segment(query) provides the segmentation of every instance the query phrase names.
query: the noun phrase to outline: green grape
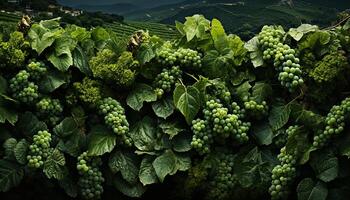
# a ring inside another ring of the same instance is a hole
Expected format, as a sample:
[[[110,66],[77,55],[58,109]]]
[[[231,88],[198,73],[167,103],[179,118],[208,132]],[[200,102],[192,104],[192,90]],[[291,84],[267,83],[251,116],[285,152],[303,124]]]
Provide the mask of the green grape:
[[[205,120],[198,119],[192,121],[192,130],[194,134],[192,139],[191,146],[198,151],[199,154],[205,154],[210,152],[210,144],[213,143],[213,137],[211,128],[209,126],[209,122]]]
[[[299,58],[297,58],[295,50],[290,48],[291,47],[281,42],[283,38],[284,32],[282,28],[276,28],[272,26],[264,26],[258,37],[260,45],[263,51],[263,60],[272,60],[275,67],[279,74],[278,78],[282,86],[286,87],[291,92],[302,85],[304,82],[301,76],[302,74],[301,67],[299,64]]]
[[[58,99],[44,98],[43,99],[39,101],[36,105],[39,116],[45,120],[45,122],[47,122],[52,125],[55,125],[60,121],[63,110],[63,107]]]
[[[208,196],[209,199],[218,199],[220,200],[229,198],[230,195],[236,183],[236,178],[233,171],[234,163],[234,155],[228,154],[220,154],[216,164],[215,173],[214,174],[213,180],[210,181],[210,188]]]
[[[164,43],[162,47],[161,47],[157,53],[156,57],[158,62],[164,65],[174,65],[176,63],[177,59],[175,55],[174,56],[175,50],[173,48],[171,43],[169,42],[165,42],[167,43]]]
[[[260,119],[268,114],[268,110],[269,108],[266,102],[267,101],[262,101],[261,104],[260,104],[253,100],[249,100],[249,101],[244,102],[244,106],[247,114],[248,114],[252,117],[259,119]]]
[[[295,152],[291,154],[286,152],[286,147],[283,147],[280,152],[278,156],[278,160],[280,161],[280,164],[274,167],[272,171],[272,174],[271,179],[272,177],[271,185],[269,189],[269,192],[272,200],[282,199],[288,196],[289,191],[289,187],[296,174],[296,152]]]
[[[170,68],[172,69],[164,68],[161,73],[157,75],[154,81],[154,85],[156,94],[160,97],[166,92],[170,92],[176,81],[180,78],[181,78],[182,72],[178,66],[174,66]]]
[[[79,157],[78,155],[77,169],[80,175],[81,175],[79,179],[78,184],[80,187],[80,193],[83,199],[100,199],[103,192],[103,188],[102,185],[104,181],[104,179],[100,170],[99,171],[99,167],[102,163],[101,159],[97,157],[93,157],[89,156],[88,152],[83,152]]]
[[[345,115],[350,112],[350,98],[347,98],[342,101],[340,105],[336,105],[332,107],[325,120],[326,125],[325,129],[321,132],[314,136],[313,141],[313,147],[317,148],[321,148],[327,144],[331,138],[342,133],[344,129],[345,125]]]
[[[29,73],[31,78],[36,81],[40,80],[45,74],[47,71],[47,69],[45,65],[43,64],[45,63],[39,62],[31,62],[27,65],[27,69]]]
[[[29,152],[27,156],[28,164],[29,167],[34,168],[41,168],[50,153],[51,149],[50,146],[51,138],[51,134],[47,131],[38,131],[38,133],[37,134],[33,136],[33,142],[29,147]]]
[[[181,66],[187,66],[200,67],[202,66],[201,59],[201,54],[194,50],[187,48],[179,48],[174,54],[176,58],[176,59]]]
[[[122,141],[125,145],[130,146],[132,145],[132,141],[131,138],[128,133],[129,133],[129,124],[126,118],[124,109],[118,101],[108,97],[109,98],[102,99],[99,104],[99,112],[104,116],[105,122],[113,131],[113,132],[119,136],[121,136]]]
[[[38,86],[34,84],[35,83],[29,81],[30,74],[26,71],[25,70],[21,70],[18,74],[9,81],[10,92],[12,93],[13,98],[18,100],[24,103],[29,103],[27,104],[33,103],[39,97],[38,90]]]
[[[241,108],[238,104],[239,103],[233,102],[232,101],[231,107],[232,113],[238,116],[239,119],[241,119],[245,118],[246,110]]]

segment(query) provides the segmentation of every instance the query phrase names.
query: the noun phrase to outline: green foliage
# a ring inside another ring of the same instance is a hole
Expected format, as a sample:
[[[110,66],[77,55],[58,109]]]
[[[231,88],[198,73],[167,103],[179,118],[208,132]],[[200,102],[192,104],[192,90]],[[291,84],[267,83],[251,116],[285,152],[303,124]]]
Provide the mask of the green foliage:
[[[93,57],[90,61],[90,67],[93,73],[94,77],[110,82],[116,83],[118,85],[123,86],[127,86],[133,83],[135,76],[135,71],[139,63],[132,58],[132,53],[128,52],[124,52],[119,56],[114,53],[111,50],[105,49],[99,52],[98,52],[96,57]]]
[[[1,68],[5,68],[6,70],[10,70],[13,68],[18,68],[24,65],[27,53],[26,51],[29,45],[28,41],[24,38],[23,33],[19,32],[14,32],[10,34],[10,37],[8,41],[1,41],[0,44],[0,58],[2,61],[0,65]]]

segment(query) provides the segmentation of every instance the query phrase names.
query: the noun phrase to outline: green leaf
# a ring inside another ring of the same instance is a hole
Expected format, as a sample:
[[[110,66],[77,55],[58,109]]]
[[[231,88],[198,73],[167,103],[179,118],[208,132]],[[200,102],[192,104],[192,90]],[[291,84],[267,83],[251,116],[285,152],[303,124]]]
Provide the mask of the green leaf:
[[[72,52],[76,46],[77,42],[78,41],[73,40],[71,37],[66,34],[56,39],[54,45],[53,44],[54,50],[49,52],[48,51],[47,58],[54,66],[56,68],[60,71],[64,71],[63,72],[67,71],[69,67],[73,65],[73,59]]]
[[[211,34],[214,44],[215,48],[220,52],[223,52],[225,48],[229,47],[228,46],[228,41],[227,36],[223,27],[220,21],[216,19],[213,19],[211,23]]]
[[[103,126],[96,126],[91,130],[89,140],[88,149],[89,155],[96,156],[100,156],[104,154],[112,151],[116,145],[116,135],[110,130]]]
[[[156,54],[151,45],[147,44],[142,44],[140,48],[138,50],[137,56],[137,60],[142,64],[143,64],[150,62],[154,57],[155,59]]]
[[[73,117],[67,117],[59,124],[54,127],[53,131],[58,137],[62,138],[67,137],[73,134],[76,134],[79,130],[79,128]]]
[[[171,122],[163,122],[159,124],[159,126],[162,130],[164,133],[168,134],[170,139],[171,139],[178,134],[185,130],[178,121],[175,121]]]
[[[157,100],[157,96],[152,87],[146,84],[137,84],[129,94],[126,100],[127,104],[133,109],[137,111],[141,111],[139,110],[143,107],[143,103],[146,102],[152,102]]]
[[[324,117],[309,110],[303,109],[305,108],[301,105],[297,103],[293,103],[291,106],[291,117],[294,119],[296,123],[299,123],[311,128],[319,128],[319,125],[323,123],[324,119]]]
[[[200,94],[197,88],[196,88],[192,86],[186,87],[182,85],[178,85],[175,89],[173,94],[173,98],[175,106],[182,113],[186,120],[188,124],[190,124],[197,114],[200,108]]]
[[[92,73],[90,68],[89,65],[88,59],[85,53],[81,47],[79,46],[77,46],[72,53],[73,61],[73,65],[78,68],[81,72],[88,76],[90,76]]]
[[[249,81],[244,82],[243,84],[236,88],[236,92],[237,96],[241,98],[241,99],[245,99],[250,96],[249,90],[250,90],[252,86],[250,85]]]
[[[185,31],[187,40],[188,42],[195,38],[196,36],[198,39],[202,39],[205,35],[207,30],[209,30],[210,26],[210,21],[206,19],[205,18],[203,15],[199,15],[197,14],[190,17],[186,17],[186,20],[184,24],[183,29]]]
[[[3,144],[3,147],[5,151],[5,156],[4,158],[12,160],[15,159],[14,150],[17,144],[17,140],[16,139],[11,137],[12,138],[8,138]]]
[[[129,197],[138,198],[142,196],[146,191],[146,188],[139,182],[138,182],[135,184],[131,184],[127,182],[122,178],[121,177],[117,177],[113,179],[113,186],[117,188],[120,192]]]
[[[14,153],[14,155],[18,163],[23,164],[23,165],[27,163],[27,153],[29,148],[29,144],[25,139],[21,139],[16,145],[13,151]]]
[[[170,174],[173,175],[179,170],[180,171],[186,171],[190,169],[191,167],[191,160],[190,156],[189,156],[182,154],[175,154],[176,158],[176,165],[174,171]]]
[[[0,124],[3,123],[7,122],[6,121],[10,123],[11,125],[15,125],[16,121],[17,123],[18,117],[18,116],[15,110],[13,109],[11,109],[7,106],[1,104],[1,101],[0,103]]]
[[[259,47],[259,40],[257,36],[255,37],[254,37],[246,43],[244,47],[247,49],[250,55],[250,59],[252,63],[255,68],[262,66],[263,66],[264,62],[263,58],[263,54]]]
[[[109,160],[109,167],[113,173],[115,173],[120,172],[124,180],[131,184],[134,184],[138,182],[138,177],[139,169],[137,165],[137,158],[135,154],[127,152],[116,151],[116,152],[112,154]]]
[[[172,174],[176,169],[176,159],[175,154],[171,151],[166,151],[160,156],[155,159],[152,164],[158,177],[161,183],[162,182],[163,182],[166,176]]]
[[[25,112],[24,114],[20,116],[18,123],[17,122],[16,126],[18,129],[19,130],[26,135],[31,136],[35,135],[38,131],[43,130],[47,130],[47,127],[45,123],[38,120],[38,119],[35,115],[30,112]]]
[[[0,160],[0,191],[2,192],[6,192],[10,190],[10,189],[19,185],[22,180],[24,176],[24,168],[19,165],[15,163],[8,161],[4,160]]]
[[[325,184],[321,182],[319,182],[315,183],[311,178],[304,178],[299,184],[297,188],[297,192],[298,200],[326,200],[328,194],[328,190]]]
[[[349,30],[350,28],[350,20],[349,18],[343,26],[342,29],[345,30]]]
[[[61,151],[70,155],[74,157],[78,157],[83,151],[86,146],[87,140],[87,139],[85,134],[81,132],[78,132],[74,134],[63,140],[63,139],[60,140],[57,146],[57,148]]]
[[[149,117],[145,117],[140,121],[133,125],[130,131],[130,134],[136,148],[141,151],[153,151],[156,144],[156,129],[154,121],[150,118]]]
[[[339,167],[338,158],[330,151],[322,151],[315,154],[313,155],[310,164],[314,170],[316,174],[317,178],[325,182],[329,182],[337,178],[338,176],[339,171]]]
[[[158,117],[160,117],[164,119],[168,118],[169,116],[173,114],[175,107],[173,101],[171,97],[168,97],[164,98],[160,99],[162,100],[157,101],[152,104],[152,108],[155,113]]]
[[[347,131],[345,135],[344,133],[344,137],[341,137],[337,142],[335,146],[337,146],[338,149],[341,155],[346,156],[348,158],[350,158],[350,136],[349,131],[345,130],[346,131]]]
[[[190,134],[184,133],[174,136],[174,138],[170,141],[172,142],[173,150],[177,152],[189,152],[187,151],[191,150],[191,146],[192,136]]]
[[[58,181],[59,186],[64,190],[69,197],[76,198],[78,195],[78,185],[69,177],[71,176],[65,176],[64,178]]]
[[[260,123],[262,124],[254,125],[253,124],[252,130],[254,138],[256,139],[259,145],[269,145],[272,143],[273,137],[273,133],[271,129],[271,128],[268,123]]]
[[[301,40],[304,35],[310,32],[315,32],[313,31],[319,30],[318,26],[314,25],[307,24],[303,24],[296,28],[291,28],[287,34],[291,36],[294,40],[299,41]]]
[[[45,173],[46,177],[50,179],[53,178],[59,180],[63,179],[66,173],[66,169],[65,166],[66,162],[65,159],[64,154],[57,149],[54,149],[53,151],[48,157],[44,164],[43,171]]]
[[[55,71],[51,70],[53,71],[49,71],[49,73],[41,80],[39,85],[40,91],[44,92],[45,93],[50,93],[54,91],[66,83],[67,83],[67,76],[63,73],[57,72],[59,71]]]
[[[246,81],[250,82],[255,80],[255,75],[253,74],[248,70],[244,71],[242,71],[238,72],[236,76],[231,79],[231,83],[235,86],[242,85],[240,84],[244,83],[242,82],[248,80]]]
[[[154,160],[155,159],[151,156],[147,156],[147,154],[143,159],[141,163],[139,174],[139,179],[140,181],[144,186],[156,183],[158,182],[158,178],[154,168],[153,167],[152,163]]]
[[[275,131],[281,128],[288,122],[291,111],[290,105],[288,104],[289,105],[274,106],[272,109],[268,118],[270,125],[271,126],[273,131]]]
[[[261,102],[265,100],[266,98],[271,96],[272,92],[272,88],[269,84],[262,82],[256,82],[253,88],[252,89],[252,99],[258,102]]]
[[[50,30],[49,28],[45,27],[45,24],[41,23],[37,24],[33,24],[31,28],[28,33],[28,34],[31,44],[32,49],[36,50],[36,51],[39,55],[46,49],[52,45],[56,39],[57,38],[62,34],[62,31],[58,29],[54,30]],[[57,22],[52,22],[56,24],[55,25],[49,27],[52,28],[58,28],[60,24],[56,21]]]

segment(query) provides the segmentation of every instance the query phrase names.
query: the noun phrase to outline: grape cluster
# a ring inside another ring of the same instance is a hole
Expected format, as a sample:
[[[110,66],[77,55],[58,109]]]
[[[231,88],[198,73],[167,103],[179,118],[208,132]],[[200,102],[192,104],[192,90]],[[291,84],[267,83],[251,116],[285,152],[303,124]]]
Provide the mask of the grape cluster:
[[[269,189],[269,191],[272,200],[281,199],[287,196],[288,194],[288,189],[291,182],[294,178],[296,174],[296,152],[291,153],[287,153],[286,148],[287,147],[283,147],[280,151],[280,154],[278,155],[278,159],[280,162],[280,164],[274,167],[272,171],[272,177],[271,185]]]
[[[45,67],[44,63],[40,62],[31,62],[27,65],[27,69],[32,79],[36,81],[40,80],[45,74],[47,72],[47,68]]]
[[[182,66],[187,66],[200,67],[202,66],[201,59],[202,55],[197,51],[187,48],[179,48],[174,54],[174,55],[176,59],[181,65]]]
[[[38,90],[38,86],[29,80],[30,75],[27,71],[23,70],[21,70],[16,76],[11,79],[9,83],[10,83],[9,87],[13,97],[14,98],[24,103],[28,103],[28,104],[32,103],[39,97]]]
[[[157,75],[154,81],[154,87],[156,88],[155,91],[158,97],[160,97],[166,92],[170,92],[173,86],[178,79],[181,78],[182,72],[178,66],[172,66],[170,69],[166,68],[163,69],[161,73]]]
[[[236,178],[233,171],[234,163],[234,156],[229,154],[221,154],[218,159],[217,167],[216,167],[214,179],[210,181],[210,184],[209,199],[219,199],[219,200],[228,198],[230,195],[230,193],[234,187],[236,183]]]
[[[245,109],[242,109],[236,102],[232,102],[231,105],[231,109],[233,114],[237,115],[239,119],[243,119],[245,117],[245,113],[246,113]]]
[[[268,114],[268,110],[269,108],[266,102],[267,101],[262,101],[261,104],[253,100],[249,100],[245,102],[244,101],[244,106],[247,113],[248,114],[252,117],[254,117],[258,119],[260,119]]]
[[[87,152],[83,152],[78,158],[77,169],[79,173],[81,176],[79,179],[78,184],[80,187],[80,192],[83,199],[100,199],[103,192],[103,187],[102,185],[104,181],[104,179],[100,170],[99,171],[99,167],[102,163],[100,158],[94,158],[89,156]]]
[[[40,116],[45,119],[45,121],[52,125],[56,125],[60,120],[61,118],[61,114],[63,111],[63,107],[58,99],[44,98],[43,97],[36,105],[37,110],[39,114],[39,116]]]
[[[162,64],[165,65],[173,65],[175,64],[177,59],[176,58],[174,54],[174,50],[171,43],[169,42],[165,42],[167,43],[164,43],[157,53],[157,61]]]
[[[324,130],[315,136],[314,135],[313,143],[313,147],[317,148],[321,148],[322,147],[333,137],[340,134],[344,130],[345,122],[345,115],[350,112],[350,98],[347,98],[342,101],[340,105],[336,105],[332,107],[325,120],[326,126]]]
[[[264,26],[258,37],[260,45],[263,50],[263,60],[273,60],[275,67],[279,74],[278,78],[281,83],[281,85],[289,89],[291,92],[297,88],[304,83],[304,82],[301,76],[302,74],[301,68],[299,64],[299,58],[297,58],[295,50],[290,48],[291,47],[281,42],[284,34],[283,30],[276,28],[272,26]]]
[[[195,119],[197,120],[193,120],[192,125],[192,130],[194,134],[192,139],[191,146],[198,151],[199,154],[205,154],[210,152],[210,144],[213,143],[213,136],[212,131],[208,123],[208,121],[199,119]]]
[[[214,141],[215,138],[221,138],[225,139],[229,137],[233,138],[237,141],[241,143],[247,142],[249,138],[247,134],[250,127],[250,123],[241,121],[240,115],[242,116],[239,106],[236,104],[232,104],[237,106],[235,112],[239,114],[233,114],[229,113],[229,109],[223,106],[219,99],[207,101],[204,110],[203,108],[204,119],[197,119],[192,121],[192,130],[194,134],[191,143],[193,148],[195,148],[200,154],[204,154],[210,152],[210,146]]]
[[[132,141],[128,134],[129,130],[129,124],[126,118],[124,109],[118,101],[110,97],[101,100],[99,104],[99,111],[103,116],[104,114],[105,123],[111,128],[112,128],[113,132],[122,137],[122,142],[128,146],[132,146]]]
[[[213,97],[219,99],[223,102],[227,104],[230,104],[231,100],[231,94],[229,90],[226,86],[224,82],[217,82],[213,81],[212,85],[209,87],[207,88],[209,89],[208,92],[209,93],[211,97],[208,98],[211,98]]]
[[[27,156],[28,164],[28,166],[34,168],[38,168],[42,167],[51,150],[50,145],[51,139],[52,141],[51,134],[47,131],[38,131],[38,133],[37,134],[33,136],[33,142],[29,147],[29,152]]]

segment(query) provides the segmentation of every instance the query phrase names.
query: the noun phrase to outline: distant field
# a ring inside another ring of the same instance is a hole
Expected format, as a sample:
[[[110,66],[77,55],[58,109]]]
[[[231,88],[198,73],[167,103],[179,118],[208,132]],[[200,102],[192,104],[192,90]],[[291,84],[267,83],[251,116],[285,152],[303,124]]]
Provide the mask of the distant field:
[[[128,21],[124,23],[108,23],[104,24],[104,27],[109,28],[117,34],[117,35],[122,37],[131,35],[136,31],[141,29],[149,31],[151,35],[157,35],[162,38],[167,39],[172,39],[178,36],[177,33],[175,26],[157,23],[147,22]],[[10,14],[2,12],[0,12],[0,22],[11,22],[16,23],[22,18],[19,16],[14,14]]]
[[[162,24],[158,23],[142,22],[130,21],[128,21],[124,23],[107,23],[106,22],[105,27],[109,28],[115,32],[118,35],[122,37],[124,36],[128,36],[132,35],[135,31],[142,29],[143,30],[147,30],[149,31],[151,35],[156,35],[164,39],[171,39],[175,38],[179,35],[178,34],[175,27],[170,25]]]
[[[13,14],[9,14],[4,12],[0,12],[0,21],[8,22],[12,22],[17,23],[21,18],[20,16]]]

